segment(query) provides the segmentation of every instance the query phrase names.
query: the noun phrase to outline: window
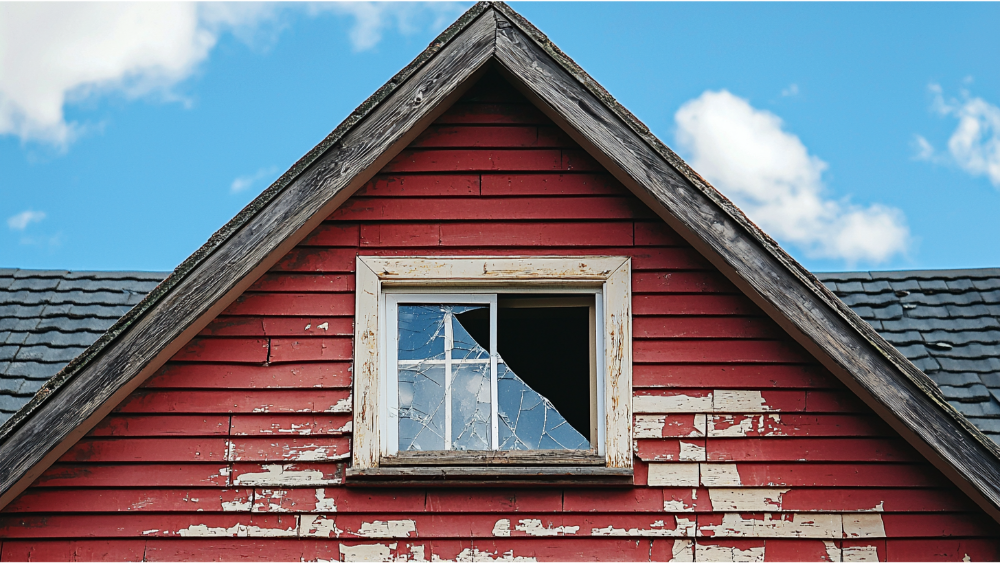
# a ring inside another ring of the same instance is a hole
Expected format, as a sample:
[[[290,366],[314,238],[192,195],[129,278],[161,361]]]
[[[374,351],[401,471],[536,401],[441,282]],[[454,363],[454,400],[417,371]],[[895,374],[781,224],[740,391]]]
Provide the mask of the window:
[[[355,356],[354,456],[350,477],[379,473],[376,468],[411,464],[508,466],[523,464],[594,465],[622,469],[631,469],[631,377],[630,262],[626,257],[523,258],[400,258],[358,257]]]

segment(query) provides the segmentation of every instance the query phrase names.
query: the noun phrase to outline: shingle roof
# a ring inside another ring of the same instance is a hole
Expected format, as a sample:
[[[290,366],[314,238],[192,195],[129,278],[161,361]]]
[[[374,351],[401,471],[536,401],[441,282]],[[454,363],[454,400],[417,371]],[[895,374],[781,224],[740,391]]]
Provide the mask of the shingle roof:
[[[815,274],[839,297],[935,382],[950,403],[993,440],[1000,443],[1000,268],[990,269],[831,273]]]
[[[106,331],[113,323],[155,287],[167,274],[156,272],[79,272],[11,269],[0,269],[0,423],[5,421],[31,398],[44,383]]]

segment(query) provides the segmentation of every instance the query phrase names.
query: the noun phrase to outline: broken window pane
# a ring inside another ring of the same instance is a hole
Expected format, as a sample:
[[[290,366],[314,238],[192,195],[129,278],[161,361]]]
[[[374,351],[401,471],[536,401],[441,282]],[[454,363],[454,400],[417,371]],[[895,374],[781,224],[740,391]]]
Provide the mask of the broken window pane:
[[[445,389],[445,366],[441,364],[411,364],[406,370],[401,363],[398,373],[398,381],[399,421],[398,425],[399,447],[400,451],[415,450],[445,450],[445,411],[444,407]]]
[[[590,441],[569,424],[548,399],[534,391],[504,364],[500,363],[498,367],[498,386],[499,450],[510,450],[590,449]]]
[[[497,356],[497,398],[492,397],[492,369],[490,361],[490,306],[437,304],[427,305],[400,305],[397,311],[398,333],[398,357],[399,450],[523,450],[590,449],[590,441],[567,421],[550,400],[532,388]],[[557,334],[532,332],[522,322],[516,332],[530,334],[532,342],[523,342],[519,348],[543,348],[548,351],[543,360],[524,363],[529,356],[518,357],[525,369],[532,371],[533,380],[551,393],[562,393],[573,397],[587,396],[587,387],[580,390],[566,389],[566,371],[574,371],[569,360],[560,361],[558,354],[570,351]],[[539,321],[552,316],[560,331],[581,322],[558,315],[543,313],[541,318],[525,319],[534,327],[555,328]],[[497,420],[492,419],[492,402],[497,401]],[[494,424],[498,434],[498,444],[492,444]],[[545,345],[540,339],[556,344],[555,349]],[[586,316],[582,335],[586,338]]]
[[[452,450],[490,450],[491,426],[491,388],[490,363],[486,361],[478,364],[458,364],[453,367],[452,400]]]

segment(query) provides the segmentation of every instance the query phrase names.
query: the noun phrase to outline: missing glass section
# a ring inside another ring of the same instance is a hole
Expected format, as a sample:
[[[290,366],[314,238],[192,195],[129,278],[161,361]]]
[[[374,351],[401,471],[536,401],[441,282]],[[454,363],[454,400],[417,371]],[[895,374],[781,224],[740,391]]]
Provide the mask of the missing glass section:
[[[525,295],[499,295],[497,316],[498,376],[498,450],[587,449],[592,445],[589,437],[596,433],[596,411],[592,396],[596,388],[591,381],[595,376],[593,341],[593,296]],[[456,315],[456,319],[480,345],[489,343],[489,311],[473,310]]]

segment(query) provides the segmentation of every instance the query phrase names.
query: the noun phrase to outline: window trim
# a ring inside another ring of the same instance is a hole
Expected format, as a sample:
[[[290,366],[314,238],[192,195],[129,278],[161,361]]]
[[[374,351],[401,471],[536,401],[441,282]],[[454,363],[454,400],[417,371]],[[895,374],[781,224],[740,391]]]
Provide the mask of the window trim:
[[[600,287],[603,301],[604,355],[604,461],[607,468],[632,469],[631,348],[631,259],[622,256],[528,257],[507,256],[437,257],[394,257],[358,256],[356,260],[356,291],[354,366],[354,388],[352,472],[378,468],[382,457],[389,457],[389,449],[381,436],[382,405],[385,338],[384,289],[407,288],[459,293],[465,288],[499,287],[526,290],[537,288],[559,291]]]

